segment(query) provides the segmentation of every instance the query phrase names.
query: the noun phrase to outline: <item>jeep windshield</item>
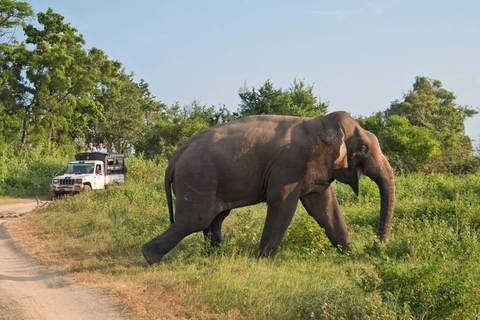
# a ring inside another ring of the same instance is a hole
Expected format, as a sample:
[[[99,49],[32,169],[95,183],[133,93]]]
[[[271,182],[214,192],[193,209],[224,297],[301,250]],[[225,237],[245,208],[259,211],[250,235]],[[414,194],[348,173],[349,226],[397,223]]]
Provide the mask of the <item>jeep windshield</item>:
[[[66,168],[64,172],[64,174],[93,174],[94,172],[94,163],[68,163]]]

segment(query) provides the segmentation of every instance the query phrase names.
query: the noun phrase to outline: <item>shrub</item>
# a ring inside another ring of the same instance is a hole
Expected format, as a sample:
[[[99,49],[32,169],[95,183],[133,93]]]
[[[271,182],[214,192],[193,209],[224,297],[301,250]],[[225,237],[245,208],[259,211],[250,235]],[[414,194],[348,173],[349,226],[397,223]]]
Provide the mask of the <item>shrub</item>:
[[[75,149],[66,147],[59,150],[51,151],[48,146],[40,146],[35,148],[29,147],[22,152],[16,155],[12,146],[6,146],[0,154],[0,196],[19,197],[39,196],[48,194],[52,178],[59,173],[68,161],[70,161],[75,153]]]

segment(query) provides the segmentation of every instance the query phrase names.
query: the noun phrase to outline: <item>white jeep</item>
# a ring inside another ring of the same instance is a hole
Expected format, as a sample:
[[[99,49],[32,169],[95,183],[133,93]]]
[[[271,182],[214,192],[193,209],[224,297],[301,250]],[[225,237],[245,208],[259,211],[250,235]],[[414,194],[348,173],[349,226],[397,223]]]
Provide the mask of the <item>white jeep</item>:
[[[124,155],[120,154],[116,154],[108,155],[103,153],[93,152],[78,153],[75,157],[76,160],[68,163],[62,175],[54,177],[50,189],[50,195],[53,197],[59,197],[60,195],[69,194],[93,190],[104,189],[109,185],[123,184],[125,181],[125,175],[127,171],[124,161]]]

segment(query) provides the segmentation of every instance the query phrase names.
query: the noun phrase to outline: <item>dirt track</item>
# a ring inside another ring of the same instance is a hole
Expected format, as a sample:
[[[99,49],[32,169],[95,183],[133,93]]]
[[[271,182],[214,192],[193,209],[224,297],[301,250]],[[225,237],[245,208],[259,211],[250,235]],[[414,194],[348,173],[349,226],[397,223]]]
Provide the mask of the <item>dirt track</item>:
[[[97,319],[101,320],[114,319],[128,319],[107,297],[102,294],[101,290],[77,286],[70,280],[53,271],[41,266],[36,260],[26,254],[22,250],[8,234],[5,229],[6,219],[0,219],[0,319],[52,319],[56,320]],[[30,202],[0,204],[0,212],[10,212],[23,213],[34,209],[37,204],[34,200]]]

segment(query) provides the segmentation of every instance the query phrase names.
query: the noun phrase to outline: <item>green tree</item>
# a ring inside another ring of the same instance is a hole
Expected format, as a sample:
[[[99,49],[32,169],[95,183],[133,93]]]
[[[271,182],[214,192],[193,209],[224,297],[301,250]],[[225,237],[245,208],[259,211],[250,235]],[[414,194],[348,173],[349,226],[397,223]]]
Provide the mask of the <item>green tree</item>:
[[[302,81],[295,80],[288,90],[278,89],[274,88],[273,84],[268,79],[257,91],[254,86],[251,89],[245,86],[239,90],[239,95],[241,99],[240,108],[238,111],[238,116],[241,117],[252,115],[270,114],[300,116],[313,117],[322,115],[327,113],[328,103],[323,103],[313,92],[313,85],[307,85]]]
[[[0,65],[10,56],[18,45],[18,44],[14,36],[16,28],[23,25],[26,20],[33,17],[33,11],[31,7],[27,2],[8,0],[0,0]],[[9,94],[1,94],[7,87],[7,79],[9,75],[8,69],[0,68],[0,113],[2,116],[0,120],[0,144],[1,146],[6,139],[5,134],[10,136],[13,128],[17,126],[18,120],[17,118],[8,113],[7,106],[12,104],[12,102],[15,98]]]
[[[77,34],[77,30],[63,21],[64,17],[50,9],[46,12],[37,15],[41,30],[30,24],[24,28],[26,40],[4,55],[4,60],[0,61],[0,68],[3,72],[4,85],[2,85],[0,95],[6,102],[5,109],[10,119],[20,120],[20,124],[17,130],[10,130],[9,134],[20,142],[20,149],[24,148],[29,139],[31,144],[43,141],[63,143],[84,138],[91,129],[88,125],[92,118],[103,119],[103,105],[92,98],[97,94],[117,76],[121,67],[120,63],[111,61],[101,50],[94,48],[87,51],[83,48],[84,42],[82,35]]]
[[[18,26],[20,26],[24,23],[26,19],[33,17],[33,11],[29,3],[21,1],[9,0],[0,0],[0,43],[6,42],[10,42],[13,36],[14,31],[11,30],[14,29]]]
[[[148,88],[148,84],[143,80],[138,83],[133,82],[133,75],[128,75],[124,74],[121,78],[103,91],[98,100],[104,107],[104,114],[105,119],[97,119],[96,123],[92,125],[94,128],[92,134],[87,138],[90,140],[101,140],[114,141],[118,147],[117,152],[125,152],[141,139],[160,117],[160,115],[167,107],[163,104],[155,101]]]
[[[189,105],[182,107],[177,103],[163,112],[161,116],[154,124],[149,131],[145,133],[144,137],[135,144],[135,150],[143,154],[147,158],[154,158],[155,156],[162,155],[166,157],[170,157],[178,147],[189,139],[193,135],[223,120],[220,115],[229,116],[224,111],[216,112],[215,107],[203,105],[195,100]]]
[[[229,111],[225,105],[220,105],[219,109],[215,111],[212,117],[210,117],[210,121],[209,121],[211,125],[214,125],[227,122],[233,121],[237,119],[239,115],[235,112],[233,113]]]
[[[434,80],[424,77],[417,77],[412,89],[405,94],[402,100],[395,100],[386,111],[360,121],[365,128],[374,131],[377,135],[384,151],[396,170],[406,173],[414,171],[459,173],[475,171],[478,167],[478,161],[472,154],[472,142],[465,134],[465,127],[464,123],[467,118],[475,115],[477,111],[467,106],[460,106],[456,104],[456,97],[454,93],[442,88],[442,83],[438,80]]]
[[[431,171],[433,161],[438,157],[441,152],[441,145],[436,139],[434,133],[426,128],[412,125],[407,118],[401,116],[395,115],[388,117],[385,116],[385,112],[379,112],[369,117],[357,119],[361,126],[375,133],[381,145],[383,152],[388,159],[393,168],[399,173],[405,173],[419,171]]]
[[[439,131],[449,134],[460,133],[464,133],[465,129],[464,121],[479,112],[467,106],[460,106],[456,104],[456,97],[453,92],[448,91],[442,87],[441,81],[432,79],[425,77],[416,77],[416,81],[413,85],[413,89],[405,94],[402,101],[397,100],[392,103],[389,109],[386,110],[386,116],[397,115],[406,117],[412,125],[425,127],[432,130]]]

